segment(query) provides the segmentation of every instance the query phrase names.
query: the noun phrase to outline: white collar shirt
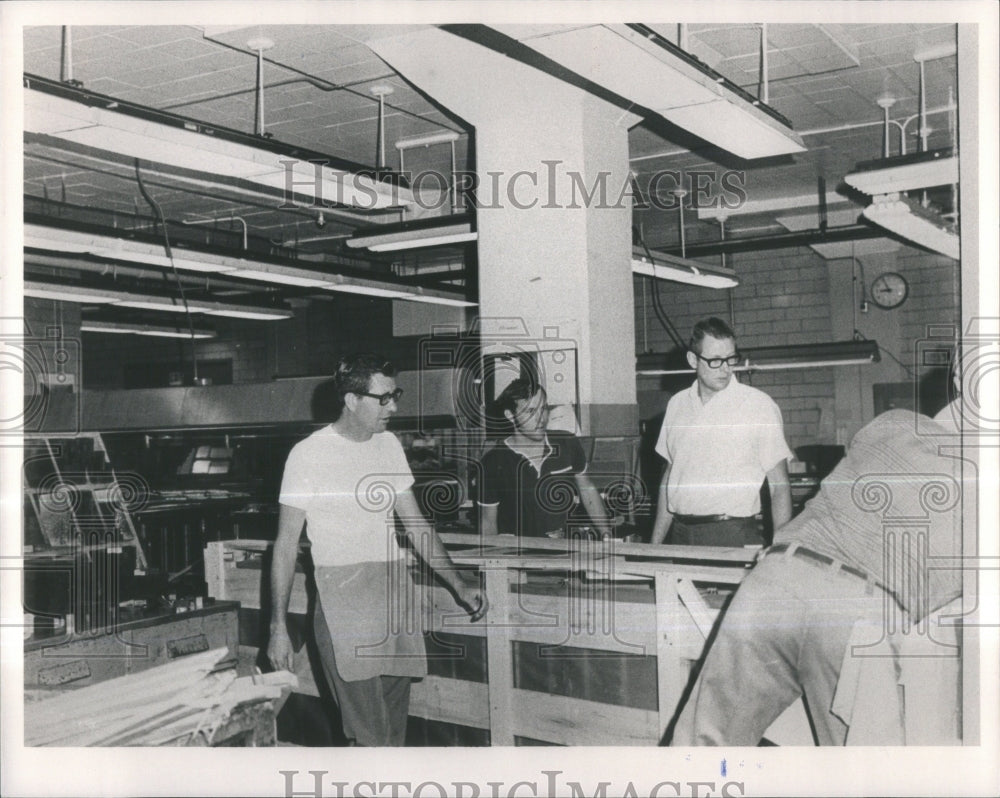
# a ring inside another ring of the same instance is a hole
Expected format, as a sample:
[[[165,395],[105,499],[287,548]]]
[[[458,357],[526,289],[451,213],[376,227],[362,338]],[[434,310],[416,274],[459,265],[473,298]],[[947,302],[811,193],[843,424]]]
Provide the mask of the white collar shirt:
[[[670,463],[671,470],[668,482],[668,509],[675,514],[698,515],[726,514],[736,517],[754,516],[760,511],[760,489],[767,472],[793,455],[785,440],[780,410],[772,399],[760,390],[739,383],[734,377],[727,386],[703,404],[696,383],[672,397],[668,404],[655,450]]]

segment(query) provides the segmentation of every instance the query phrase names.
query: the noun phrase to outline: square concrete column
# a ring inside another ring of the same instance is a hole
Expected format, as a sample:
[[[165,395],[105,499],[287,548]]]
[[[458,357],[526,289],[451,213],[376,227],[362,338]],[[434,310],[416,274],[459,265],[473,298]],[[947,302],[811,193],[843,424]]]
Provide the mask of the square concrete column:
[[[549,367],[543,377],[551,394],[575,396],[584,435],[632,437],[638,433],[631,257],[631,195],[627,131],[639,118],[614,104],[491,49],[434,27],[412,33],[368,41],[368,45],[407,79],[475,127],[479,280],[479,328],[486,347],[548,351],[538,359]]]

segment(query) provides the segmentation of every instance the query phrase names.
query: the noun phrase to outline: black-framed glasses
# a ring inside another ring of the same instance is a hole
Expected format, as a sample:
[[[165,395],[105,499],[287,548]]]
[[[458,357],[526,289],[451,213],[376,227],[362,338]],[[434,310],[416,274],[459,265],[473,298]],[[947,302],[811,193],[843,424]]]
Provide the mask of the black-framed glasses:
[[[702,356],[698,353],[690,350],[700,360],[705,362],[711,369],[719,369],[724,363],[730,367],[734,367],[740,364],[743,359],[739,352],[737,352],[725,358],[707,358]]]
[[[402,388],[397,388],[393,391],[379,394],[357,391],[351,391],[356,394],[356,395],[378,399],[381,406],[386,406],[392,401],[398,402],[404,392]]]

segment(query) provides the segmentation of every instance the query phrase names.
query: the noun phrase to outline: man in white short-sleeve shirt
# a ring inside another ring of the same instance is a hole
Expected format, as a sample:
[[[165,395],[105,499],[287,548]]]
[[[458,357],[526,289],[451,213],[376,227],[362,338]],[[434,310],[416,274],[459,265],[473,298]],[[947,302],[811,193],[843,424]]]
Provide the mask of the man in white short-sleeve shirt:
[[[287,630],[287,611],[301,534],[305,527],[311,546],[317,597],[313,628],[322,669],[339,707],[345,735],[351,744],[369,746],[404,745],[411,680],[427,674],[418,593],[396,539],[394,513],[402,519],[407,539],[426,564],[432,567],[476,621],[486,610],[477,578],[464,576],[454,566],[434,528],[424,520],[411,489],[414,480],[400,442],[387,428],[402,392],[394,383],[392,365],[372,355],[356,355],[342,360],[333,379],[340,416],[296,445],[287,458],[280,493],[279,529],[274,548],[271,579],[272,611],[268,656],[273,668],[291,669],[293,653]]]
[[[694,384],[670,398],[655,451],[668,462],[659,489],[657,512],[650,542],[663,543],[670,531],[669,543],[684,545],[744,546],[764,544],[756,517],[760,510],[760,489],[766,476],[771,500],[771,519],[775,531],[791,519],[792,510],[787,461],[792,455],[785,440],[780,410],[771,398],[761,391],[733,380],[732,368],[740,362],[733,331],[723,320],[713,317],[695,324],[686,359],[697,375]]]

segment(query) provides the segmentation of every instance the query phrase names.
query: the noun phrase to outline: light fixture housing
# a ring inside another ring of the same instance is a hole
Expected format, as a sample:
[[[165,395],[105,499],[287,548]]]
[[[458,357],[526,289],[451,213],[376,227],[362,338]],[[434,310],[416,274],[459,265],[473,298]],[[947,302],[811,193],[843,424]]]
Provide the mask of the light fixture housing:
[[[959,182],[958,158],[950,148],[889,158],[857,164],[855,171],[845,176],[844,180],[849,186],[871,196],[910,191],[955,184]]]
[[[209,339],[216,337],[216,332],[203,329],[186,330],[172,327],[117,321],[84,320],[81,323],[81,332],[116,334],[131,334],[155,337]]]
[[[85,254],[112,259],[146,264],[167,268],[171,267],[171,260],[167,257],[162,244],[105,235],[66,228],[29,223],[24,225],[24,245],[28,248],[76,254]],[[233,270],[240,261],[235,258],[224,258],[206,253],[175,247],[173,251],[173,265],[184,271],[215,273]]]
[[[761,347],[740,350],[744,362],[731,370],[738,372],[773,371],[870,364],[881,360],[877,341],[868,340],[852,341]],[[649,377],[654,376],[693,374],[693,369],[665,369],[657,367],[665,355],[657,353],[637,356],[637,376]]]
[[[739,285],[739,280],[734,270],[725,267],[708,264],[656,251],[649,250],[641,246],[634,246],[632,260],[633,273],[660,279],[708,288],[718,289],[731,288]]]
[[[268,321],[272,321],[289,318],[294,315],[291,310],[191,299],[186,304],[172,297],[137,293],[107,289],[98,289],[85,286],[76,287],[70,284],[25,280],[23,290],[25,296],[87,304],[93,303],[148,310],[182,313],[188,310],[192,313]]]
[[[394,224],[381,225],[357,230],[345,243],[349,248],[358,249],[362,248],[375,252],[393,251],[474,242],[478,237],[472,215],[465,213],[435,217]]]
[[[407,207],[415,203],[411,190],[361,173],[369,167],[253,137],[240,132],[206,124],[160,110],[134,104],[38,76],[25,75],[25,135],[51,137],[105,151],[206,174],[222,174],[287,195],[368,210]]]
[[[641,107],[649,110],[705,140],[742,158],[750,159],[803,152],[806,146],[782,116],[648,27],[640,24],[548,25],[535,31],[529,26],[499,24],[495,28],[586,80],[596,84]]]
[[[342,274],[336,274],[255,259],[235,257],[197,250],[173,247],[173,264],[179,270],[218,274],[230,277],[301,288],[346,292],[386,298],[468,307],[478,304],[455,293]],[[25,226],[25,246],[32,249],[74,254],[84,254],[116,260],[168,267],[171,263],[161,244],[133,239],[119,238],[92,231],[30,223]],[[118,303],[125,306],[146,309],[173,310],[175,306],[163,307],[161,300],[127,299]],[[49,298],[61,298],[68,301],[82,301],[75,289],[69,294],[58,297],[51,295],[57,288],[44,283],[36,290],[49,292]],[[243,318],[262,318],[251,311],[240,313],[231,309],[226,315]],[[112,302],[97,295],[85,301],[95,302]],[[206,310],[197,312],[213,313]]]
[[[940,217],[922,208],[919,204],[896,193],[875,196],[873,202],[862,211],[862,215],[866,218],[898,236],[925,248],[956,260],[960,260],[960,239],[956,232],[948,227]]]

